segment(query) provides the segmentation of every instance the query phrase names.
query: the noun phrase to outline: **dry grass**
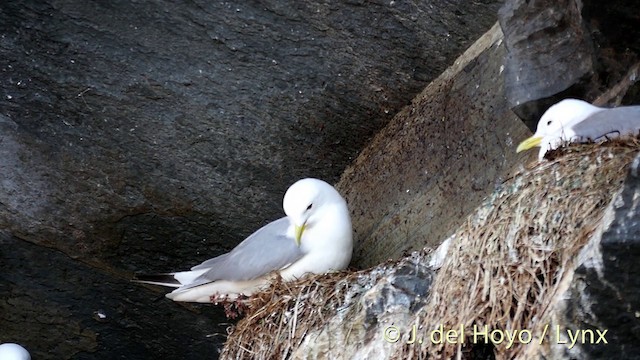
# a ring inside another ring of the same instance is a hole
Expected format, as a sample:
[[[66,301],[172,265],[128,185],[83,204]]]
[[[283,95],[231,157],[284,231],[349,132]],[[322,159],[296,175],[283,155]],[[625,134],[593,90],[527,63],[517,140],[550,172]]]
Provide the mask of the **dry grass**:
[[[448,329],[464,324],[466,337],[465,349],[457,344],[430,345],[421,347],[404,346],[398,355],[402,358],[419,358],[439,359],[465,358],[471,351],[473,326],[503,331],[530,330],[534,343],[538,343],[543,332],[542,324],[549,323],[550,310],[557,299],[560,284],[568,276],[572,276],[576,257],[598,225],[606,208],[628,172],[628,166],[638,152],[640,145],[635,139],[597,144],[573,145],[550,154],[554,159],[520,173],[507,181],[467,223],[458,230],[447,257],[431,290],[429,304],[421,311],[419,323],[422,329],[434,329],[441,324]],[[506,341],[494,345],[496,359],[512,359],[522,354],[525,346],[516,344],[510,348]],[[551,341],[547,332],[543,342]]]
[[[489,330],[531,330],[534,340],[541,335],[540,325],[546,321],[562,280],[571,275],[576,256],[600,222],[604,210],[626,175],[628,166],[640,148],[640,143],[634,139],[597,144],[574,145],[551,154],[555,159],[530,168],[510,178],[457,232],[447,257],[432,287],[428,304],[417,312],[419,329],[455,328],[463,324],[468,331],[475,325],[488,326]],[[277,282],[270,290],[247,299],[247,314],[231,332],[221,356],[225,359],[288,359],[302,343],[306,334],[325,325],[334,316],[343,316],[347,308],[386,274],[393,263],[387,263],[370,270],[311,276],[292,283]],[[471,350],[468,339],[464,348],[454,344],[435,345],[431,344],[398,346],[393,358],[434,359],[464,358]],[[522,353],[524,347],[517,344],[508,349],[506,342],[494,346],[497,359],[512,359]]]
[[[341,309],[345,310],[356,301],[359,295],[373,286],[389,267],[390,263],[381,265],[372,270],[360,271],[345,271],[319,275],[313,275],[291,282],[276,281],[269,290],[255,295],[245,301],[246,315],[231,331],[221,355],[221,359],[286,359],[300,346],[306,334],[312,329],[320,328]]]

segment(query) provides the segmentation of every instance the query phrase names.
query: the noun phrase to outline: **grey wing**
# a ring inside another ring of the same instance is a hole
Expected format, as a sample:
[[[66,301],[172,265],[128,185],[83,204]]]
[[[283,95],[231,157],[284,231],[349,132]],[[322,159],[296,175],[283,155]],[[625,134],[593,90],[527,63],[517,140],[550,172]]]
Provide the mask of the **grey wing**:
[[[595,141],[600,140],[607,136],[613,137],[631,134],[638,135],[640,128],[640,106],[625,106],[623,107],[613,108],[598,112],[571,127],[574,132],[577,136]]]
[[[297,245],[294,238],[287,236],[287,230],[289,226],[289,219],[285,217],[268,224],[258,230],[244,240],[230,252],[206,261],[199,265],[192,268],[194,270],[210,268],[211,269],[196,279],[195,283],[203,283],[218,280],[228,280],[233,281],[254,279],[271,271],[280,269],[300,259],[304,254]]]

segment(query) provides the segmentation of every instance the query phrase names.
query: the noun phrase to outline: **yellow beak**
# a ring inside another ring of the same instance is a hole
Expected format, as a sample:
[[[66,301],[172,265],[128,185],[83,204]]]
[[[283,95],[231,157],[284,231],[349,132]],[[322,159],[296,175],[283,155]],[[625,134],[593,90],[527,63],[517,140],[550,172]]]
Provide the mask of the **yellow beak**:
[[[534,147],[540,146],[541,143],[543,138],[539,136],[534,135],[526,139],[519,144],[516,150],[517,153],[530,149]]]
[[[301,244],[301,238],[304,231],[306,227],[306,223],[301,226],[295,225],[295,240],[297,245],[300,246]]]

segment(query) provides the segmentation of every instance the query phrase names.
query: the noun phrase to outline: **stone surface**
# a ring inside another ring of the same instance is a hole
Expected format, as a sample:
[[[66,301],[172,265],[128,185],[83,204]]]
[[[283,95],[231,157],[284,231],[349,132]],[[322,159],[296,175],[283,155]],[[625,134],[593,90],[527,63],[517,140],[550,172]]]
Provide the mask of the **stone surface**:
[[[562,297],[569,300],[562,307],[558,316],[560,325],[577,333],[584,330],[596,332],[597,328],[601,333],[605,330],[604,338],[606,345],[598,335],[592,339],[588,337],[586,343],[581,341],[575,349],[567,350],[566,346],[553,349],[556,358],[571,358],[577,356],[586,359],[637,358],[640,354],[640,270],[638,263],[640,254],[640,179],[630,175],[626,180],[620,193],[614,198],[603,223],[603,229],[584,252],[582,265],[578,267],[567,296]]]
[[[505,91],[509,104],[518,115],[534,130],[540,115],[560,98],[585,91],[583,83],[566,93],[563,92],[577,83],[581,83],[586,76],[594,71],[593,55],[593,44],[588,32],[583,23],[580,6],[576,0],[548,1],[536,1],[515,0],[506,2],[499,12],[500,25],[504,32],[506,51],[504,78],[505,78]],[[560,93],[564,94],[548,99],[544,99]]]
[[[637,25],[637,15],[640,10],[638,2],[631,0],[620,0],[612,2],[567,0],[557,1],[546,0],[536,1],[513,0],[506,2],[499,12],[500,23],[504,32],[507,51],[505,66],[505,91],[510,107],[534,131],[539,118],[549,106],[564,98],[573,97],[594,101],[603,91],[624,80],[632,66],[640,61],[640,29]],[[623,105],[637,103],[639,97],[624,99]],[[622,98],[613,103],[619,105]]]
[[[149,260],[162,250],[139,238],[163,239],[169,233],[181,234],[181,251],[193,254],[207,246],[203,257],[237,242],[260,225],[281,215],[281,199],[287,187],[300,177],[313,176],[333,181],[374,133],[492,23],[498,2],[461,6],[457,3],[437,8],[432,4],[384,3],[368,6],[354,2],[336,5],[330,2],[274,2],[238,4],[199,2],[178,6],[172,2],[132,3],[124,1],[107,4],[76,1],[4,3],[0,12],[2,69],[2,158],[3,180],[1,190],[0,224],[25,239],[60,249],[74,257],[104,257],[107,252],[116,256],[111,263],[130,269],[141,266],[120,255],[133,252]],[[183,264],[184,256],[175,255],[176,263],[154,261],[144,267]]]
[[[20,341],[31,353],[33,359],[144,359],[158,357],[170,359],[210,359],[216,357],[222,340],[226,334],[226,322],[217,309],[209,306],[193,306],[183,307],[145,289],[119,274],[109,273],[74,260],[58,251],[31,244],[9,235],[5,232],[0,232],[0,318],[0,342]]]
[[[406,258],[391,267],[372,269],[370,276],[379,278],[372,287],[357,296],[357,300],[345,312],[332,318],[320,330],[308,332],[301,344],[292,355],[292,359],[388,359],[399,344],[410,340],[415,334],[412,328],[416,312],[423,307],[428,297],[428,293],[435,272],[424,265],[428,262],[421,256]]]
[[[503,92],[502,71],[504,48],[501,30],[497,25],[456,61],[454,65],[425,89],[412,103],[404,109],[382,130],[344,173],[338,185],[351,207],[355,234],[355,263],[360,266],[370,266],[390,258],[397,258],[413,250],[429,247],[435,248],[451,234],[494,188],[509,169],[531,158],[532,154],[516,155],[514,144],[527,136],[528,130],[509,109]]]
[[[196,1],[188,3],[160,2],[49,0],[3,2],[0,6],[0,225],[13,244],[1,250],[6,259],[28,255],[19,249],[28,248],[34,272],[22,271],[17,263],[6,276],[12,287],[3,289],[0,302],[31,291],[27,284],[49,284],[36,294],[44,307],[30,307],[35,301],[13,302],[12,312],[25,317],[45,317],[49,323],[62,324],[70,315],[73,328],[28,322],[13,328],[20,335],[35,329],[41,339],[77,339],[63,351],[48,355],[51,343],[31,337],[27,345],[41,358],[111,358],[126,353],[126,343],[154,343],[138,353],[147,357],[182,358],[180,348],[188,345],[190,358],[215,357],[215,345],[199,343],[208,331],[219,332],[221,309],[215,310],[205,330],[185,308],[154,298],[163,293],[127,283],[130,273],[185,268],[225,251],[261,225],[281,215],[281,199],[288,185],[302,176],[315,176],[334,182],[371,136],[494,23],[501,1],[403,2],[260,1],[239,3]],[[176,334],[165,334],[163,322],[148,322],[155,325],[118,331],[117,321],[94,325],[87,317],[101,305],[111,315],[118,309],[145,322],[145,317],[186,319]],[[59,274],[46,268],[64,268],[73,282],[60,291]],[[117,305],[134,292],[139,305]]]

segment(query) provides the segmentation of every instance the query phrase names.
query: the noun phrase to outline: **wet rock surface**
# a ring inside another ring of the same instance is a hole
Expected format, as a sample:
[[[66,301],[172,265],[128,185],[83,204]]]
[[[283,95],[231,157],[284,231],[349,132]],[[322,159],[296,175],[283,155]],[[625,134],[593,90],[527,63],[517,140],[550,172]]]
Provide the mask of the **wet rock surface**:
[[[220,344],[226,336],[226,321],[215,307],[207,306],[183,306],[166,300],[162,295],[156,294],[130,281],[121,274],[114,274],[74,260],[57,250],[38,246],[0,232],[0,261],[2,268],[0,275],[0,339],[4,342],[12,339],[19,342],[31,352],[33,359],[55,358],[94,359],[142,359],[156,357],[194,359],[215,358]]]
[[[123,238],[147,235],[131,225],[160,227],[192,234],[182,247],[192,252],[202,248],[201,240],[227,247],[260,225],[281,215],[281,197],[288,186],[300,177],[313,176],[335,181],[344,167],[378,128],[492,23],[494,4],[456,10],[424,4],[422,8],[407,4],[364,6],[357,3],[335,6],[328,3],[274,3],[236,5],[197,3],[182,7],[165,2],[151,4],[105,3],[67,2],[27,2],[2,5],[3,40],[2,165],[4,171],[2,224],[21,237],[61,249],[73,256],[86,257],[117,251]],[[489,15],[481,25],[476,12],[482,9]]]
[[[38,331],[26,343],[38,358],[113,358],[125,353],[131,342],[130,357],[214,358],[217,338],[202,338],[210,332],[221,333],[222,309],[208,309],[198,316],[160,297],[165,292],[127,283],[130,273],[186,268],[227,250],[261,225],[282,215],[280,202],[287,187],[300,177],[315,176],[333,183],[375,132],[494,22],[500,1],[429,3],[382,2],[378,3],[284,2],[213,3],[200,1],[184,4],[162,1],[153,3],[64,1],[6,1],[0,7],[0,228],[4,231],[2,256],[13,261],[0,300],[21,318],[1,318],[0,329],[11,323],[11,340],[34,327]],[[102,307],[113,320],[99,324],[91,316]],[[60,283],[61,274],[43,269],[65,269],[73,283]],[[175,333],[166,332],[172,318],[182,317]],[[42,340],[48,338],[67,343],[63,348]],[[26,260],[35,271],[22,270]],[[30,318],[53,319],[35,323]],[[10,300],[17,294],[26,301]],[[35,306],[35,295],[43,306]],[[30,284],[44,284],[33,290]]]

